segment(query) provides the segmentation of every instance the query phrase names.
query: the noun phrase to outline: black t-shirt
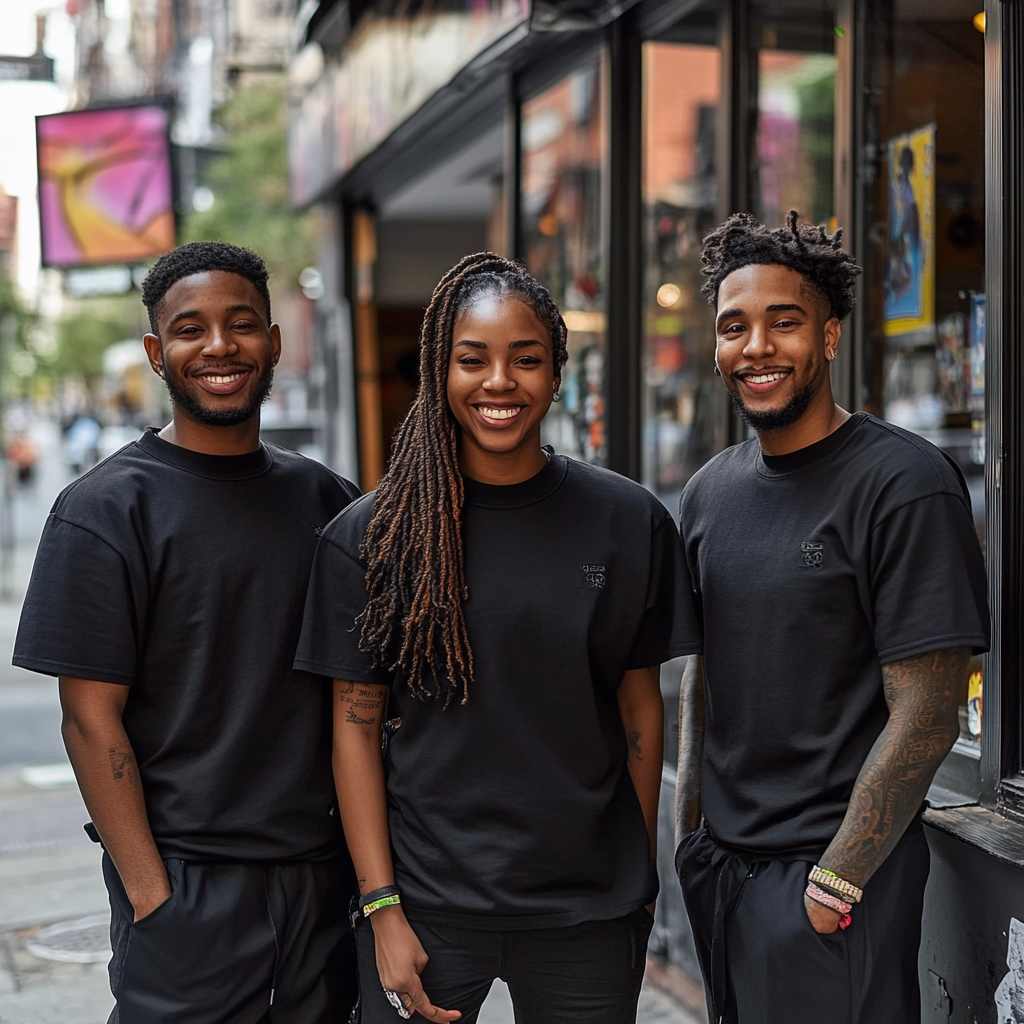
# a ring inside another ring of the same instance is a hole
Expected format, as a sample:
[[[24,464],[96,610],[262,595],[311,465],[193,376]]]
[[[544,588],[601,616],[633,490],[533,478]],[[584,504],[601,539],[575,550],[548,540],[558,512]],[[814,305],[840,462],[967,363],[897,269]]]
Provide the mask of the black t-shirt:
[[[342,847],[331,778],[329,688],[323,678],[292,668],[317,532],[356,496],[359,490],[318,463],[271,445],[242,456],[212,456],[177,447],[149,431],[67,488],[56,501],[44,529],[23,610],[12,661],[30,670],[130,686],[122,719],[136,756],[151,829],[162,855],[198,860],[313,860],[335,855]]]
[[[391,683],[388,714],[402,719],[387,754],[389,819],[396,878],[410,915],[421,920],[482,928],[559,926],[625,915],[651,899],[656,891],[643,816],[626,767],[627,747],[616,694],[625,673],[700,649],[691,588],[673,523],[657,499],[631,480],[554,455],[546,468],[529,481],[493,487],[466,478],[463,532],[468,598],[464,606],[476,673],[465,705],[415,700],[404,681],[377,667],[361,650],[354,620],[366,605],[365,568],[358,551],[372,511],[373,495],[366,495],[326,529],[317,551],[296,664],[300,668],[349,681]]]
[[[772,856],[819,856],[832,840],[844,817],[856,777],[889,715],[882,688],[881,666],[936,649],[964,646],[985,651],[989,641],[985,569],[962,476],[940,451],[917,436],[859,412],[826,439],[784,456],[764,456],[755,439],[728,449],[694,475],[680,498],[681,533],[703,617],[706,706],[701,792],[705,819],[714,836],[727,846]]]

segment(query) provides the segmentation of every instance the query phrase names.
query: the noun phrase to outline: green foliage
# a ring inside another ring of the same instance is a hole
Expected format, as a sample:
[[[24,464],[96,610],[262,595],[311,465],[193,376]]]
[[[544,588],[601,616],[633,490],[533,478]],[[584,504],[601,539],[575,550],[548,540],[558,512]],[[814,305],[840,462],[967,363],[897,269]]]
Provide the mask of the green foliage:
[[[57,324],[57,348],[48,368],[57,379],[78,378],[91,390],[103,374],[103,353],[110,346],[126,339],[139,336],[137,314],[134,307],[138,302],[137,296],[131,296],[131,303],[120,299],[96,299],[82,300],[75,311],[65,314]]]
[[[38,322],[38,316],[22,302],[6,272],[0,272],[0,373],[6,390],[12,390],[11,368],[19,371],[32,368],[34,362],[31,350],[32,336]]]
[[[209,212],[194,212],[184,220],[181,240],[222,240],[251,248],[264,258],[271,273],[271,285],[293,289],[300,271],[317,261],[317,237],[315,221],[310,213],[297,215],[291,207],[288,182],[287,117],[284,82],[257,85],[229,101],[218,116],[227,133],[227,153],[212,164],[204,182],[216,198]]]

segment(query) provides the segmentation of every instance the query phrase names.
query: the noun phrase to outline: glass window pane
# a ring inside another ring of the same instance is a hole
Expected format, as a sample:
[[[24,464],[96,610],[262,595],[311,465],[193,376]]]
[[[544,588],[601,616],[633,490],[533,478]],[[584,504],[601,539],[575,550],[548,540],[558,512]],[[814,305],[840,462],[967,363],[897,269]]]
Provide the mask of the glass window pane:
[[[980,6],[972,0],[954,0],[935,7],[922,4],[897,5],[891,17],[874,22],[867,95],[874,97],[867,123],[869,151],[873,158],[864,199],[867,229],[863,311],[866,341],[865,406],[873,412],[928,439],[946,452],[961,467],[970,491],[978,533],[984,546],[985,512],[984,361],[985,341],[984,246],[984,37],[972,24]],[[983,682],[978,658],[964,694],[961,715],[962,739],[974,744],[980,737]]]
[[[560,405],[553,405],[544,423],[544,439],[559,451],[598,465],[604,465],[607,457],[605,235],[607,124],[604,61],[597,60],[575,71],[543,93],[523,103],[521,123],[522,177],[521,216],[522,255],[530,271],[549,288],[563,312],[568,329],[569,360],[563,371]]]
[[[721,74],[720,52],[715,46],[668,42],[644,43],[643,180],[644,246],[643,481],[674,511],[682,486],[700,466],[725,446],[726,392],[713,375],[715,340],[712,312],[699,292],[701,239],[715,226],[717,217],[716,146]]]
[[[802,220],[823,224],[835,217],[833,156],[834,152],[836,76],[834,3],[830,0],[792,0],[754,5],[754,35],[757,68],[754,167],[751,184],[754,213],[767,224],[780,225],[789,209],[798,209]]]

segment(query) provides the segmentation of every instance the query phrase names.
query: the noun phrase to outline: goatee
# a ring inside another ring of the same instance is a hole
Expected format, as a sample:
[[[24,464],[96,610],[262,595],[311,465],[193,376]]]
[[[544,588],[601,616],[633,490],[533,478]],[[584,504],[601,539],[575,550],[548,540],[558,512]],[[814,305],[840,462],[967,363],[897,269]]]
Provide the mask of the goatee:
[[[184,412],[189,419],[198,424],[219,427],[234,426],[245,422],[256,415],[269,396],[273,385],[274,370],[271,366],[262,378],[244,406],[234,409],[217,410],[208,408],[202,405],[192,392],[181,387],[171,379],[170,375],[165,376],[165,384],[172,403]]]
[[[820,387],[824,374],[822,364],[816,360],[809,378],[804,385],[795,391],[788,402],[782,408],[760,412],[747,408],[740,397],[733,378],[733,386],[727,389],[734,408],[750,427],[757,433],[769,432],[786,428],[797,422],[806,412]]]

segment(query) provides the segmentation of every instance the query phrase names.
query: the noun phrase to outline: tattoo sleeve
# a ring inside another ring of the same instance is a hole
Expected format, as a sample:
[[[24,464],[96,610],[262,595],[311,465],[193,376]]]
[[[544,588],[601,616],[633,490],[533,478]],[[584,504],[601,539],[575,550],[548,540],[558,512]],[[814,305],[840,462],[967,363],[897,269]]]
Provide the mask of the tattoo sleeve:
[[[678,751],[675,805],[676,844],[699,828],[702,814],[700,798],[700,765],[703,753],[705,700],[704,687],[703,660],[701,656],[690,655],[681,679],[678,718]]]
[[[361,726],[372,725],[376,722],[386,703],[387,691],[383,685],[368,685],[351,682],[337,684],[336,690],[340,704],[345,711],[345,722]]]
[[[959,735],[958,705],[964,690],[970,649],[962,647],[935,651],[886,665],[882,667],[883,686],[891,717],[872,748],[858,776],[843,823],[820,862],[824,867],[862,888],[892,850],[920,808],[933,777]]]

